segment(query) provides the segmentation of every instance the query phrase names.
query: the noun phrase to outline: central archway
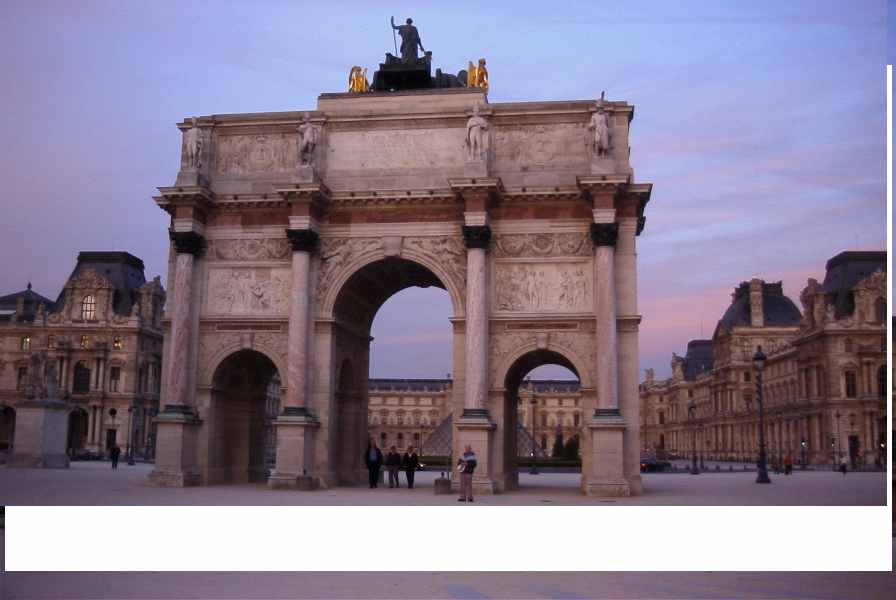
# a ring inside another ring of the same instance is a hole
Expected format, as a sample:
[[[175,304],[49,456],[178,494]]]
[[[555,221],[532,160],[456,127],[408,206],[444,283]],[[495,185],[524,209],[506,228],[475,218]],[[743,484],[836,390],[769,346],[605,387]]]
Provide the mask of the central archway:
[[[447,291],[452,300],[452,316],[457,316],[461,308],[456,301],[457,295],[449,289],[433,269],[419,261],[408,258],[394,256],[380,258],[359,266],[350,276],[346,277],[332,304],[331,376],[329,410],[320,417],[327,424],[318,440],[318,451],[329,457],[330,466],[322,475],[324,485],[355,485],[367,479],[361,457],[368,441],[368,423],[371,334],[372,325],[378,311],[391,298],[406,288],[439,288]],[[452,364],[461,359],[456,349],[463,347],[462,328],[458,331],[450,322],[444,325],[451,330]]]

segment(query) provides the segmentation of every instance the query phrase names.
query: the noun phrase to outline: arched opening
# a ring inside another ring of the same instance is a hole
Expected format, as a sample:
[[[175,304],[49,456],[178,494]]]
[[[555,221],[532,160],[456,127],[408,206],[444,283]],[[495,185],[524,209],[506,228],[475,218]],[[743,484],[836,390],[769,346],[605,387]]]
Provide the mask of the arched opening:
[[[82,407],[75,407],[69,414],[67,445],[68,452],[71,457],[85,448],[87,439],[88,425],[88,414]]]
[[[79,394],[88,393],[90,390],[90,386],[91,372],[84,361],[80,361],[74,366],[73,385],[72,389],[73,393]]]
[[[581,484],[581,468],[582,444],[586,437],[582,429],[586,407],[582,396],[580,375],[572,361],[559,352],[546,349],[537,349],[526,353],[516,359],[506,373],[504,384],[503,437],[503,458],[504,490],[511,490],[526,486],[579,488]]]
[[[452,328],[449,318],[456,313],[448,291],[439,276],[427,266],[410,258],[387,257],[367,264],[352,274],[341,287],[333,306],[334,326],[334,396],[330,420],[333,463],[337,472],[334,477],[339,484],[357,484],[367,479],[361,457],[369,439],[376,441],[384,453],[394,444],[400,453],[413,446],[418,453],[443,420],[450,417],[452,409],[450,379],[444,375],[452,371]],[[450,437],[440,446],[445,457],[450,453]]]
[[[224,483],[265,482],[270,472],[276,452],[276,436],[273,423],[279,412],[280,404],[280,376],[274,363],[262,353],[252,350],[240,350],[225,358],[216,369],[212,384],[212,405],[208,419],[211,427],[209,455],[209,483]]]
[[[2,406],[0,409],[0,452],[9,453],[12,449],[14,441],[16,413],[15,409],[10,406]]]

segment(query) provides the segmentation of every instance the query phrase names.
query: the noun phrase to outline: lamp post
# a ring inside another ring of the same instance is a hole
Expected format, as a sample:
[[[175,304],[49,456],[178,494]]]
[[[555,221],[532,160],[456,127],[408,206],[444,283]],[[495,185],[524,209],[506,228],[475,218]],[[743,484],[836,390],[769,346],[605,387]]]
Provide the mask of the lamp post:
[[[842,459],[842,449],[841,442],[840,425],[841,413],[838,411],[835,412],[836,425],[837,449],[835,469],[838,467]]]
[[[532,425],[532,446],[530,474],[538,474],[536,463],[536,433],[535,429],[536,425],[536,418],[535,411],[537,402],[534,385],[531,380],[527,380],[530,396],[531,417]]]
[[[762,351],[761,346],[757,346],[757,350],[753,357],[753,361],[756,372],[756,391],[758,407],[759,421],[759,445],[758,472],[756,483],[761,483],[766,484],[771,483],[767,472],[764,421],[763,387],[762,388],[763,370],[765,365],[766,357]]]
[[[691,425],[692,433],[692,457],[690,473],[691,475],[699,474],[697,463],[697,429],[695,417],[696,409],[695,403],[692,401],[688,406],[688,417]]]
[[[127,465],[134,465],[133,452],[133,413],[134,409],[133,405],[128,407],[128,413],[129,417],[128,426],[127,451]]]

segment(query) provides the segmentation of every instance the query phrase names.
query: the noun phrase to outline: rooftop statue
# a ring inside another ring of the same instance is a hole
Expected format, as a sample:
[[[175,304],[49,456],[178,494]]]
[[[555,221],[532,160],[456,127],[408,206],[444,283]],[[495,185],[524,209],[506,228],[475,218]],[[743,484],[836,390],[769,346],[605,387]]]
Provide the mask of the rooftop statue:
[[[486,93],[488,90],[488,72],[486,66],[486,61],[484,58],[480,58],[478,62],[478,66],[474,66],[472,62],[468,62],[467,87],[473,87],[483,89]]]
[[[348,91],[352,93],[363,93],[369,91],[369,85],[366,76],[367,68],[362,68],[359,66],[353,66],[349,74]]]
[[[406,19],[406,25],[395,26],[394,17],[390,17],[390,22],[393,29],[397,31],[402,40],[400,48],[401,61],[406,64],[415,64],[418,59],[417,50],[418,46],[422,52],[426,52],[422,45],[417,28],[412,24],[413,22],[411,18]]]

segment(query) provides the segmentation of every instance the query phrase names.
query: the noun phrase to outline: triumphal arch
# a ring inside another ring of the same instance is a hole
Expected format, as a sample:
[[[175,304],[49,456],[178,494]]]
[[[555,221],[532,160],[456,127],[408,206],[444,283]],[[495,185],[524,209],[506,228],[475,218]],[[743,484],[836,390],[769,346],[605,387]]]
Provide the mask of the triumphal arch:
[[[170,255],[162,411],[157,417],[158,441],[153,481],[168,486],[256,480],[264,476],[266,455],[270,461],[269,486],[306,489],[360,483],[365,476],[362,458],[367,442],[367,386],[371,324],[379,307],[393,294],[410,286],[436,286],[446,290],[452,302],[453,455],[470,443],[480,459],[473,484],[481,493],[511,491],[517,486],[516,443],[518,389],[525,374],[540,364],[559,363],[577,374],[588,419],[582,424],[583,492],[595,495],[639,494],[638,333],[636,238],[641,232],[652,185],[635,182],[629,159],[629,130],[634,108],[624,101],[590,100],[489,103],[485,60],[456,76],[431,71],[431,52],[421,57],[387,55],[370,86],[361,68],[352,68],[348,93],[321,93],[314,111],[209,115],[178,123],[183,135],[181,168],[174,185],[161,188],[155,202],[170,215]]]

